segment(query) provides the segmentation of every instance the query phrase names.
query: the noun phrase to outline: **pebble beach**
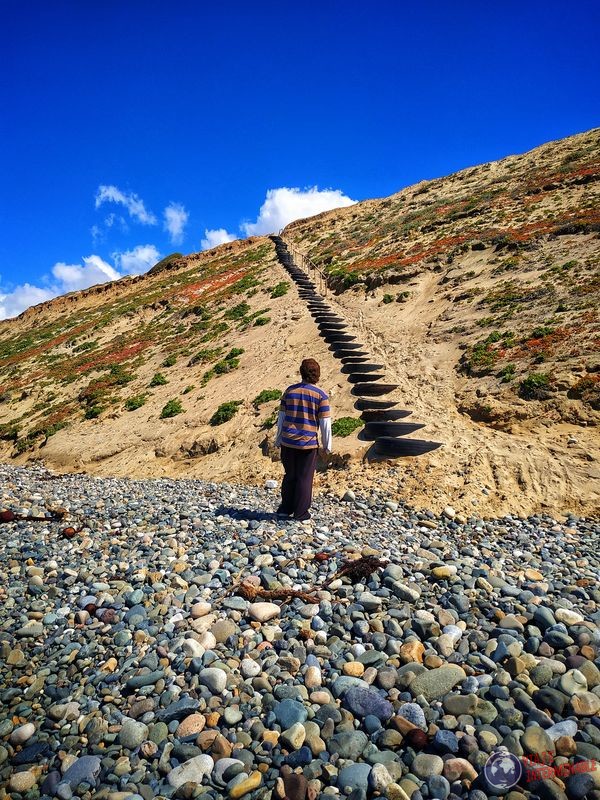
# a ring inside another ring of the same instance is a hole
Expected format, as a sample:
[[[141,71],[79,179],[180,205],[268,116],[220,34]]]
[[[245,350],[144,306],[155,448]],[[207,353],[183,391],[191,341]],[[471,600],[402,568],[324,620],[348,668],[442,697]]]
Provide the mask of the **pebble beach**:
[[[309,524],[277,519],[278,483],[259,488],[183,480],[127,480],[51,474],[43,468],[1,467],[0,507],[17,517],[0,525],[0,797],[120,800],[164,798],[329,800],[333,797],[448,800],[600,798],[600,522],[575,516],[484,519],[462,516],[449,507],[440,515],[414,510],[377,489],[317,497]],[[336,575],[346,562],[370,555],[382,564],[359,580]],[[522,767],[513,786],[488,768],[494,753]],[[253,600],[239,594],[242,583],[258,592]]]

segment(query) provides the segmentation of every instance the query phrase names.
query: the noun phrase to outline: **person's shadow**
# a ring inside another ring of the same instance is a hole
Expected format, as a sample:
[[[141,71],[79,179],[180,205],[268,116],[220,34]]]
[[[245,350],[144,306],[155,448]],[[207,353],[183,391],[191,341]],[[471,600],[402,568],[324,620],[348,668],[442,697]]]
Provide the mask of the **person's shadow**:
[[[218,506],[213,513],[217,516],[227,516],[233,519],[253,521],[274,521],[278,519],[277,514],[273,512],[230,506]]]

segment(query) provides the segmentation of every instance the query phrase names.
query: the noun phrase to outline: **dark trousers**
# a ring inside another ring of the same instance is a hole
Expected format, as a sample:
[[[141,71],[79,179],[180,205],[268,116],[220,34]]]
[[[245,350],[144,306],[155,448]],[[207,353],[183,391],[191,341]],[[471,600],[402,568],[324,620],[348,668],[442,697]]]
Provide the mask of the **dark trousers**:
[[[306,518],[312,501],[312,489],[318,451],[316,448],[304,450],[281,446],[281,459],[285,473],[281,488],[281,495],[282,499],[280,509],[282,513],[293,514],[296,519]]]

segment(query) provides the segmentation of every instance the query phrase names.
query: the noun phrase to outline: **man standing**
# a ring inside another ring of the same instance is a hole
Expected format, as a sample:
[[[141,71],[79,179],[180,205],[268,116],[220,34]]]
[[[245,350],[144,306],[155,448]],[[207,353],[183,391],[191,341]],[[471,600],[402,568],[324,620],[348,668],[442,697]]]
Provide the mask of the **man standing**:
[[[292,516],[297,520],[304,521],[310,519],[309,509],[312,501],[312,489],[320,438],[321,448],[325,453],[331,453],[332,449],[331,424],[329,399],[326,393],[316,385],[320,377],[320,365],[313,359],[309,358],[302,361],[300,368],[301,382],[289,386],[282,395],[275,445],[281,447],[281,459],[285,472],[281,489],[281,503],[277,513],[282,516]]]

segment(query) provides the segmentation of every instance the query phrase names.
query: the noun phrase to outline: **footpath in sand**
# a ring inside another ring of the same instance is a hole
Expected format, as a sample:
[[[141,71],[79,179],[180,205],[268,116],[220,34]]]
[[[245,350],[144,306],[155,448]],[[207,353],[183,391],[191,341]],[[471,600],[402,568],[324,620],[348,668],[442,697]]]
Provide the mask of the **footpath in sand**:
[[[2,466],[0,508],[18,517],[2,525],[0,558],[0,797],[119,800],[164,797],[327,799],[342,794],[357,800],[382,796],[394,800],[456,797],[477,800],[506,795],[511,798],[595,799],[600,791],[600,613],[598,525],[572,515],[563,523],[546,516],[463,521],[395,504],[377,486],[348,502],[321,495],[310,524],[275,521],[276,492],[252,487],[167,479],[137,481],[66,475]]]

